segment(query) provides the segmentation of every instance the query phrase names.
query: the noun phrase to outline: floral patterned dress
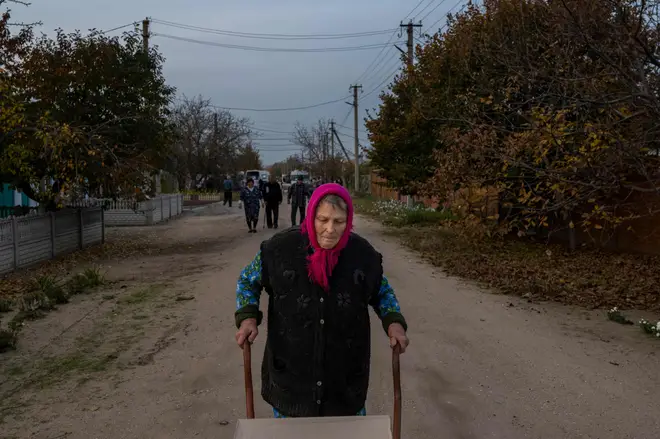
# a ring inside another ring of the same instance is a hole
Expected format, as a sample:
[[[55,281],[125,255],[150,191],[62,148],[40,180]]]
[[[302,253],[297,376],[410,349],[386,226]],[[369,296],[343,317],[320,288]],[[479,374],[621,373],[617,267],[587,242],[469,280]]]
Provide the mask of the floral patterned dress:
[[[254,259],[243,269],[239,276],[236,292],[236,309],[238,311],[247,306],[259,306],[262,289],[262,265],[261,252],[258,252]],[[381,319],[391,313],[401,313],[401,309],[397,298],[393,289],[385,276],[383,276],[378,294],[379,299],[378,305],[373,308]],[[273,413],[276,418],[286,418],[277,409],[273,408]],[[360,416],[366,416],[366,408],[363,408],[355,415]]]
[[[251,189],[246,187],[242,189],[240,196],[240,200],[243,202],[245,211],[246,219],[255,223],[258,221],[260,209],[260,204],[262,199],[262,195],[260,190],[255,186]]]

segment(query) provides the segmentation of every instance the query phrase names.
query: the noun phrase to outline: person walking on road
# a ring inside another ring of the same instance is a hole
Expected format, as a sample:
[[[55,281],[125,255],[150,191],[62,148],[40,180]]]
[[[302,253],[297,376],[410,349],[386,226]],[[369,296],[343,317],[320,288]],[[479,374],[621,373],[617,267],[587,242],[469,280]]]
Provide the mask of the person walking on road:
[[[291,225],[296,226],[296,221],[297,211],[300,215],[300,223],[302,224],[305,218],[305,213],[307,200],[311,194],[308,185],[304,183],[303,176],[299,175],[295,184],[293,184],[289,187],[288,194],[288,204],[291,204]]]
[[[266,222],[268,228],[278,228],[279,211],[279,207],[283,200],[283,196],[281,188],[275,177],[271,175],[269,179],[269,182],[264,185],[264,192],[263,196],[265,203]]]
[[[246,221],[249,229],[249,233],[256,233],[260,209],[260,204],[263,205],[262,195],[259,189],[256,187],[252,178],[248,178],[246,182],[246,187],[241,190],[240,199],[244,205]]]
[[[365,404],[369,381],[371,340],[369,306],[375,310],[389,339],[390,346],[404,352],[408,345],[407,326],[394,291],[383,274],[382,257],[367,240],[351,232],[354,212],[351,198],[347,190],[339,185],[330,183],[319,187],[311,198],[307,215],[301,227],[293,227],[278,233],[262,243],[258,254],[242,271],[237,282],[236,341],[240,347],[255,341],[263,315],[259,308],[261,292],[264,288],[269,296],[266,339],[261,375],[263,399],[272,406],[275,417],[353,416],[366,414]]]
[[[228,202],[230,208],[232,207],[233,189],[233,182],[228,174],[227,176],[226,174],[226,178],[223,183],[224,195],[224,200],[223,205],[227,205]]]

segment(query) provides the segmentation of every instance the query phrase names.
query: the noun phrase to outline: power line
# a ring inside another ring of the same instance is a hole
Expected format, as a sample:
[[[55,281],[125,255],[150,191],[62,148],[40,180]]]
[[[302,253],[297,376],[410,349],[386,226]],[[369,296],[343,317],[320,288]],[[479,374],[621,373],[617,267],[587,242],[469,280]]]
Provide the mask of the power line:
[[[275,130],[262,128],[256,127],[252,128],[256,131],[260,131],[276,133],[283,134],[293,134],[292,132],[282,131]]]
[[[362,96],[362,100],[363,99],[368,96],[377,91],[381,91],[381,87],[393,77],[399,70],[398,68],[388,75],[379,85],[378,85],[373,89]]]
[[[374,60],[370,63],[360,76],[356,79],[355,83],[358,83],[364,76],[364,75],[368,73],[374,64],[378,61],[381,56],[386,50],[386,48],[395,36],[399,30],[395,30],[391,35],[386,44],[381,50]]]
[[[430,0],[428,4],[420,11],[419,12],[418,14],[421,14],[433,4],[433,3],[438,0]],[[420,20],[421,21],[424,19]],[[428,17],[428,14],[427,15]]]
[[[348,51],[371,50],[386,47],[389,42],[384,44],[380,43],[367,45],[339,47],[313,48],[306,49],[304,48],[274,48],[251,46],[247,46],[206,41],[159,33],[153,33],[150,35],[176,40],[211,46],[251,51],[270,52],[343,52]]]
[[[458,0],[456,4],[442,17],[429,26],[429,27],[421,33],[425,33],[436,25],[441,21],[446,18],[447,13],[448,14],[463,2],[463,0]],[[459,13],[464,10],[467,5],[468,4],[464,4],[458,12]],[[446,24],[440,28],[440,30],[446,26]]]
[[[364,83],[371,83],[375,79],[374,83],[382,80],[381,72],[391,72],[393,67],[398,70],[400,67],[400,59],[396,57],[390,59],[390,61],[394,59],[394,63],[390,62],[389,64],[383,64],[378,70],[374,72],[374,74],[369,76],[369,78],[365,79]]]
[[[280,141],[291,142],[291,138],[264,138],[256,137],[252,140],[259,141]]]
[[[445,0],[441,0],[432,10],[423,17],[420,21],[424,21],[428,16],[436,10],[443,4],[447,1]]]
[[[362,82],[364,75],[368,73],[373,68],[375,68],[375,65],[378,61],[385,51],[385,47],[383,47],[376,57],[367,67],[360,76],[356,79],[355,83]],[[405,18],[409,17],[425,0],[420,0],[420,2],[407,14]],[[386,44],[389,44],[400,29],[396,29],[391,35]],[[419,13],[421,13],[435,0],[431,0],[431,2]]]
[[[281,108],[272,108],[268,109],[258,108],[252,108],[230,107],[220,106],[209,104],[208,106],[212,108],[228,110],[241,111],[266,112],[273,112],[294,111],[314,108],[331,104],[343,101],[351,96],[346,96],[339,99],[328,101],[310,105],[297,107]],[[264,129],[263,131],[269,131]]]
[[[189,25],[161,20],[153,19],[153,22],[167,26],[182,29],[190,30],[219,35],[232,36],[246,38],[274,40],[313,40],[340,39],[366,37],[386,34],[391,32],[395,29],[388,29],[360,32],[340,34],[311,34],[307,35],[301,34],[275,34],[253,33],[240,32]]]
[[[349,127],[342,124],[340,124],[336,123],[337,126],[347,129],[353,129],[353,127]],[[367,133],[362,129],[358,129],[358,130],[364,132],[362,133]]]
[[[404,17],[404,21],[413,14],[416,9],[426,0],[420,0],[418,4]]]
[[[370,73],[363,77],[361,82],[365,83],[366,82],[370,81],[381,72],[392,59],[396,59],[398,64],[399,60],[399,52],[391,49],[389,57],[382,57],[381,60],[369,69]]]
[[[101,32],[101,34],[104,34],[113,32],[127,27],[136,25],[137,23],[138,22],[134,22],[130,23],[120,26],[107,30]]]

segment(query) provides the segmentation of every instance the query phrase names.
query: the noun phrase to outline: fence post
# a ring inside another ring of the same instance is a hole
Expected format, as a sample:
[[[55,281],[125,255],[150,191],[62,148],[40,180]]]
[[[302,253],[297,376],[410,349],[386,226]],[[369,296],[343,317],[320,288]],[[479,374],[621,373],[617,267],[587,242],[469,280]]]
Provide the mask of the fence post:
[[[56,221],[54,212],[49,212],[50,220],[50,224],[51,246],[51,257],[55,259],[56,253],[56,230],[55,221]]]
[[[153,201],[153,199],[150,200],[142,202],[144,207],[146,219],[146,224],[149,225],[153,225],[154,223],[154,213],[155,209]]]
[[[101,219],[102,239],[101,241],[103,245],[105,242],[105,213],[104,215],[105,210],[102,206],[101,209]]]
[[[18,224],[15,216],[12,216],[11,221],[13,240],[14,267],[14,269],[18,269],[19,245],[19,241]]]
[[[83,216],[83,210],[81,207],[78,211],[79,229],[79,235],[80,249],[84,249],[84,238],[83,240],[84,235]]]

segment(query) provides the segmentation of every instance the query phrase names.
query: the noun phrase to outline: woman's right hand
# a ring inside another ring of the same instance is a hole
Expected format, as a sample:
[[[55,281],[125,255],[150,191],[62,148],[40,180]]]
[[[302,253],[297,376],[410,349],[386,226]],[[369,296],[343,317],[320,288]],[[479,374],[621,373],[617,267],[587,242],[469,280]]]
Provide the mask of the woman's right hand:
[[[258,332],[257,319],[255,318],[249,318],[242,321],[240,326],[237,332],[235,337],[238,345],[242,349],[246,340],[250,343],[253,343],[257,336]]]

